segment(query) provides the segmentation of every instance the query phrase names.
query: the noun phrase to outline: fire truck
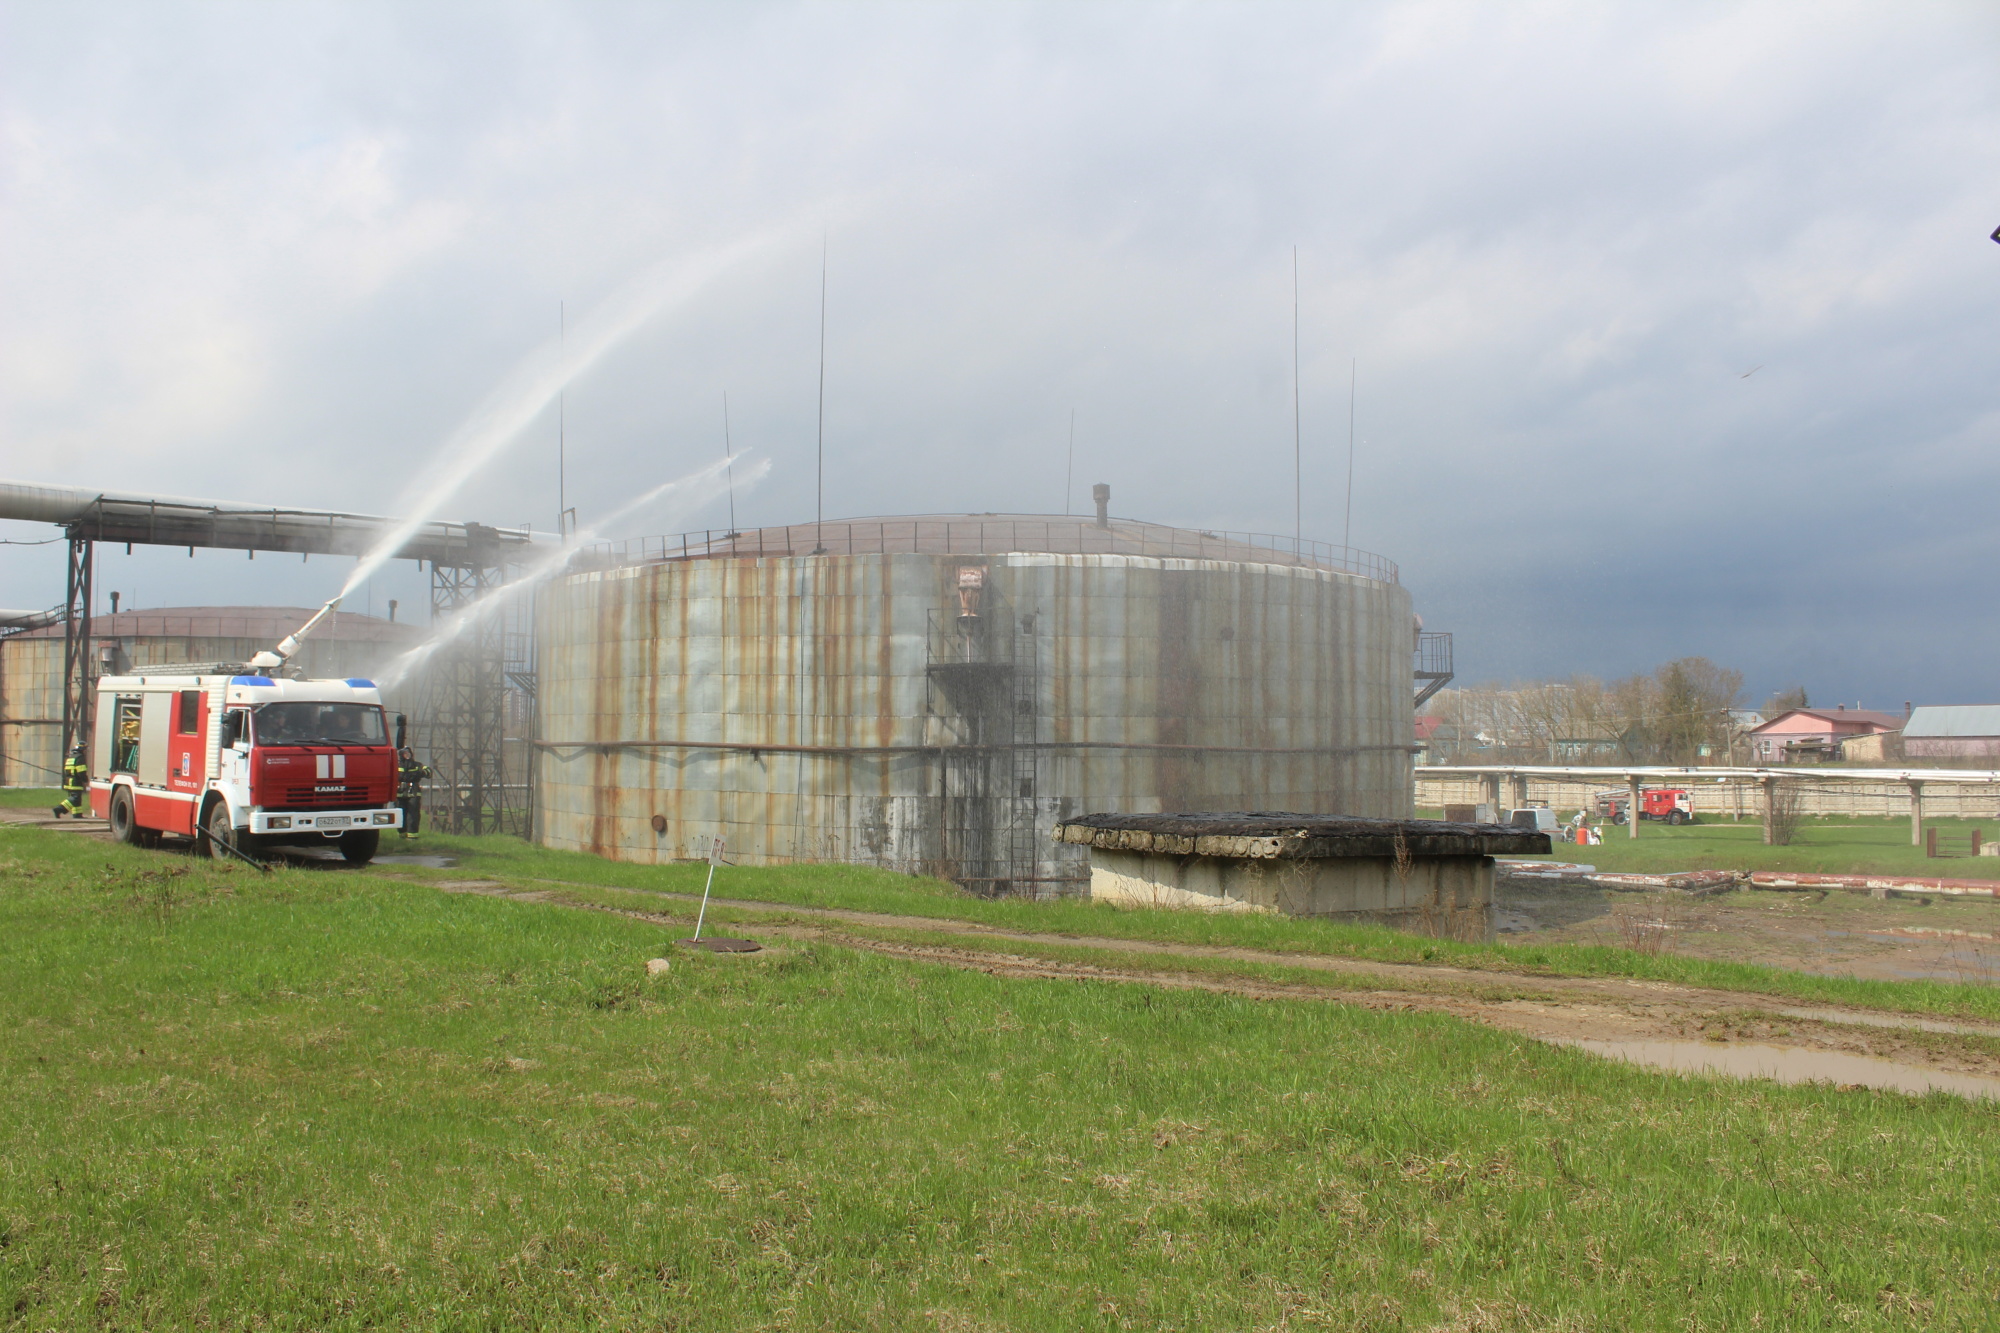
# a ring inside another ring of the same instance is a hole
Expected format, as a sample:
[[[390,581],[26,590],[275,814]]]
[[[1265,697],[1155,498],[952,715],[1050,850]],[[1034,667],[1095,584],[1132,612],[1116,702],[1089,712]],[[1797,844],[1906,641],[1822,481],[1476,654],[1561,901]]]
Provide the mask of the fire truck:
[[[99,677],[89,765],[90,806],[119,842],[154,847],[164,834],[193,839],[211,857],[250,856],[273,845],[336,845],[347,860],[364,864],[376,854],[382,832],[401,828],[401,813],[395,801],[404,718],[394,718],[394,741],[377,685],[368,679],[306,680],[282,672],[301,640],[339,604],[336,598],[272,652],[258,653],[250,662],[149,666],[131,674]]]
[[[1688,789],[1656,788],[1641,790],[1640,820],[1663,822],[1678,825],[1696,822],[1691,793]],[[1620,789],[1597,793],[1595,801],[1597,815],[1615,825],[1627,823],[1628,793]]]

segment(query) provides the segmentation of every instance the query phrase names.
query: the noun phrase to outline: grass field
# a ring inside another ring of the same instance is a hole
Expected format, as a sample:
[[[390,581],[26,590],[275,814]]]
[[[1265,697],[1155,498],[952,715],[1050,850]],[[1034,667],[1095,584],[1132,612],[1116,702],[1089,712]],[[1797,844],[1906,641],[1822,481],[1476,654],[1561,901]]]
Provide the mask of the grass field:
[[[1529,976],[1628,977],[1902,1011],[2000,1020],[2000,988],[1946,981],[1880,981],[1808,974],[1754,964],[1578,943],[1470,944],[1426,938],[1379,927],[1260,914],[1216,914],[1140,909],[1076,900],[978,899],[947,883],[857,866],[828,864],[781,868],[725,867],[717,877],[715,894],[795,905],[973,922],[1002,929],[1289,953],[1314,953],[1392,963],[1446,963]],[[397,872],[446,880],[471,873],[524,888],[579,884],[648,892],[701,893],[705,864],[632,865],[537,847],[514,838],[425,835],[419,842],[427,851],[453,854],[460,864],[452,870]],[[769,920],[768,916],[735,913],[723,906],[710,919],[723,922]],[[659,907],[642,899],[601,897],[595,900],[625,907]]]
[[[1991,1328],[1999,1294],[1997,1109],[1953,1099],[1674,1079],[1435,1017],[1090,983],[1012,981],[813,946],[736,958],[676,954],[670,973],[648,980],[642,962],[671,948],[658,928],[621,918],[441,891],[380,876],[229,867],[0,827],[0,1052],[10,1093],[0,1127],[0,1292],[13,1327],[1229,1329]]]

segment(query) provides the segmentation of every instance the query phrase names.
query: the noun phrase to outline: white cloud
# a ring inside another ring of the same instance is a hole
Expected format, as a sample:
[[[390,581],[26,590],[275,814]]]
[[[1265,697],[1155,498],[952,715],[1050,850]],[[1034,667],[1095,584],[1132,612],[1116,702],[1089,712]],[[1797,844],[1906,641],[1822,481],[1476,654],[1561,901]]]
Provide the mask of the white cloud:
[[[581,310],[658,264],[805,215],[830,229],[829,507],[839,512],[1056,507],[1069,410],[1078,411],[1078,486],[1110,479],[1123,510],[1210,527],[1290,525],[1290,247],[1302,250],[1308,514],[1325,537],[1343,512],[1347,369],[1361,360],[1356,539],[1399,559],[1435,622],[1459,624],[1496,674],[1579,665],[1619,671],[1711,635],[1755,675],[1776,652],[1737,606],[1768,552],[1798,551],[1867,475],[1887,517],[1866,533],[1884,568],[1937,550],[1936,515],[1902,514],[1895,487],[1949,457],[1969,492],[1993,485],[1990,322],[2000,251],[1982,239],[2000,214],[1987,183],[2000,176],[1999,23],[1983,7],[1475,5],[109,5],[90,8],[0,3],[0,224],[0,428],[15,475],[378,508],[520,358],[554,331],[557,301]],[[573,500],[600,509],[719,450],[724,387],[740,434],[776,464],[747,522],[811,512],[819,265],[808,245],[741,273],[618,348],[568,395]],[[545,421],[460,501],[468,517],[551,520],[554,422]],[[1635,588],[1622,572],[1646,548],[1674,550],[1682,584],[1713,595],[1606,636],[1591,617]],[[191,484],[188,460],[253,447],[289,457],[279,480],[217,470]],[[1561,588],[1528,636],[1495,586]],[[1972,586],[1947,573],[1932,594],[1947,604]],[[1748,513],[1779,490],[1797,502]]]

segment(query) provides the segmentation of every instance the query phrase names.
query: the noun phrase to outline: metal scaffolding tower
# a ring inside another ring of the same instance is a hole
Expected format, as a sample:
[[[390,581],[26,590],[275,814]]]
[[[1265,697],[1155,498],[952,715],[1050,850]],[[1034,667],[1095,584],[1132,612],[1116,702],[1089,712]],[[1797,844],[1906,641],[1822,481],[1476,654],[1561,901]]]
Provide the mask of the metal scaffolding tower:
[[[74,745],[89,746],[92,710],[91,625],[94,561],[94,542],[81,534],[82,525],[73,525],[69,530],[64,627],[62,742],[58,763],[67,759]]]
[[[508,670],[509,643],[533,638],[519,628],[524,610],[494,603],[443,646],[428,666],[422,685],[413,741],[425,752],[432,771],[428,804],[434,826],[453,833],[505,832],[526,836],[531,824],[528,774],[520,762],[508,764],[509,715],[517,724],[524,712],[518,695],[532,688],[532,671]],[[433,626],[441,626],[498,592],[508,579],[507,553],[490,528],[468,523],[463,548],[431,563],[431,610]]]
[[[979,615],[952,620],[948,613],[931,610],[927,628],[927,714],[943,723],[945,742],[935,751],[942,808],[941,837],[945,876],[985,896],[1036,895],[1045,881],[1043,839],[1037,835],[1039,746],[1038,674],[1034,616],[1019,616],[996,588],[987,587]]]

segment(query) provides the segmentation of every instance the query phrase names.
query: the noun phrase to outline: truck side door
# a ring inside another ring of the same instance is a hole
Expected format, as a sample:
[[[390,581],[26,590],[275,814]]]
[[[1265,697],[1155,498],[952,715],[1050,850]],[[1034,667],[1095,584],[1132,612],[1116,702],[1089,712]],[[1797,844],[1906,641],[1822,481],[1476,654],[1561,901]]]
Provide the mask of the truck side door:
[[[174,831],[192,835],[198,812],[198,795],[205,788],[207,749],[208,714],[206,693],[199,689],[177,691],[169,696],[172,701],[171,727],[167,742],[167,787],[170,792],[185,793],[196,798],[181,803],[185,808],[184,828],[176,827]]]
[[[167,787],[168,750],[174,695],[165,691],[151,690],[143,696],[139,753],[135,773],[141,786],[163,788]]]

